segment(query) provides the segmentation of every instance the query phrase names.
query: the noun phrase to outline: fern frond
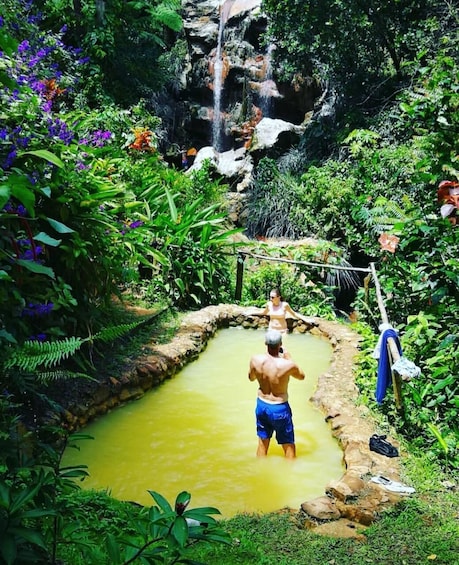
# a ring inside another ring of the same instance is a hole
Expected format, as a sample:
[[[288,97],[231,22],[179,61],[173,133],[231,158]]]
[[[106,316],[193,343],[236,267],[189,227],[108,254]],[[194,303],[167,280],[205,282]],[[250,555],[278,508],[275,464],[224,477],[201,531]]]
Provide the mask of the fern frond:
[[[156,21],[172,30],[176,32],[180,31],[182,29],[183,21],[179,13],[180,7],[176,2],[167,2],[167,1],[155,6],[154,15]]]
[[[5,368],[9,369],[15,367],[23,371],[30,372],[34,371],[41,366],[48,368],[56,365],[76,352],[86,340],[76,337],[67,337],[66,339],[50,342],[27,341],[19,348],[15,349],[5,363]]]
[[[390,231],[396,223],[405,222],[409,220],[409,218],[403,209],[395,202],[381,197],[376,200],[374,208],[366,209],[366,215],[362,214],[360,218],[364,219],[365,223],[371,230],[377,234],[379,234],[385,231]]]
[[[93,342],[97,340],[105,342],[113,341],[128,333],[142,323],[142,321],[121,325],[105,328],[92,336],[84,338],[76,337],[67,337],[61,340],[50,342],[26,341],[22,346],[12,349],[10,355],[6,360],[4,364],[5,369],[16,368],[25,372],[33,372],[39,368],[47,369],[55,366],[64,360],[74,355],[81,347],[86,342]],[[87,376],[82,374],[76,373],[75,376]]]
[[[35,374],[35,378],[39,383],[43,384],[47,384],[61,380],[69,380],[79,378],[84,378],[90,380],[97,381],[94,378],[84,373],[68,371],[64,370],[57,370],[55,371],[39,372]]]
[[[122,324],[115,326],[105,328],[95,334],[89,338],[85,339],[88,341],[95,341],[97,340],[105,342],[110,342],[115,340],[125,335],[134,329],[142,323],[141,321],[139,322],[135,322],[128,324]]]

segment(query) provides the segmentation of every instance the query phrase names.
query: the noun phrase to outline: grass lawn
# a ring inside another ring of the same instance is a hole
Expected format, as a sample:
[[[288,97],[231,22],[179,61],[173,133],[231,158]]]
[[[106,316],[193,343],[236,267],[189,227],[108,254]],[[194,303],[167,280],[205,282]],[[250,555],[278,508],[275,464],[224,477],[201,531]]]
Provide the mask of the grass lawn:
[[[231,546],[198,546],[192,550],[192,558],[210,565],[237,565],[246,564],[269,565],[361,565],[367,563],[375,565],[417,565],[425,563],[448,565],[459,565],[459,490],[458,477],[446,476],[419,456],[410,456],[405,469],[410,478],[410,484],[416,485],[416,493],[402,500],[399,505],[386,512],[365,531],[363,540],[327,538],[301,528],[293,516],[283,513],[260,516],[254,515],[240,515],[224,522],[224,527],[231,535],[233,542]]]

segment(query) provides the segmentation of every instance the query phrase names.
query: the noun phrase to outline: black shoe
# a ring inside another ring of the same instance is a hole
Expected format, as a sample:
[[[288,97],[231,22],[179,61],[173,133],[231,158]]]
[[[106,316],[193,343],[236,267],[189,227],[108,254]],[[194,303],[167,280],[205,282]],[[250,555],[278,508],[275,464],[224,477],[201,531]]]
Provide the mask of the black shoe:
[[[369,439],[369,446],[370,450],[385,456],[390,457],[398,457],[399,453],[396,447],[386,440],[386,435],[379,436],[375,434]]]

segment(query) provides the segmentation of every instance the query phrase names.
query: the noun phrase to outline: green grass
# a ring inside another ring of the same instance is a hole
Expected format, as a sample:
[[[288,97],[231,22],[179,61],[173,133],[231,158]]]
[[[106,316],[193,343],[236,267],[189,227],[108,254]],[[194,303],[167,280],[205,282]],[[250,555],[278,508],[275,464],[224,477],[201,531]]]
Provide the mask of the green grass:
[[[363,539],[348,539],[324,537],[302,527],[303,521],[300,514],[276,513],[263,515],[243,514],[221,522],[222,528],[231,535],[231,545],[198,543],[188,550],[187,557],[208,565],[413,565],[433,563],[439,565],[459,565],[459,499],[458,476],[444,474],[434,463],[430,463],[421,455],[406,455],[404,463],[406,476],[417,489],[415,494],[402,500],[398,505],[385,512],[370,527],[363,531]],[[95,547],[102,548],[105,535],[110,533],[116,536],[128,534],[126,527],[128,515],[136,512],[136,506],[111,499],[106,493],[91,491],[82,491],[71,494],[71,505],[76,506],[85,518],[85,522],[81,523],[80,533]],[[74,549],[64,546],[60,556],[70,565],[93,565],[78,556]]]
[[[455,565],[459,564],[459,488],[457,476],[445,475],[433,464],[426,462],[421,454],[408,456],[405,467],[406,475],[410,477],[410,484],[416,484],[417,492],[383,514],[372,526],[364,530],[364,540],[327,538],[301,527],[299,520],[286,514],[254,515],[240,515],[224,522],[224,527],[231,535],[233,542],[231,546],[197,546],[192,550],[191,557],[209,565],[361,565],[367,563],[374,565],[416,565],[427,563]]]
[[[459,498],[456,493],[443,496],[441,502],[430,497],[426,499],[413,497],[387,513],[365,532],[366,541],[350,539],[337,539],[320,536],[311,531],[302,529],[286,514],[264,516],[246,515],[235,517],[225,523],[225,528],[233,538],[233,546],[195,547],[191,557],[208,564],[229,565],[253,564],[264,565],[357,565],[365,563],[385,565],[415,565],[431,562],[450,565],[459,563],[459,523],[457,514]]]

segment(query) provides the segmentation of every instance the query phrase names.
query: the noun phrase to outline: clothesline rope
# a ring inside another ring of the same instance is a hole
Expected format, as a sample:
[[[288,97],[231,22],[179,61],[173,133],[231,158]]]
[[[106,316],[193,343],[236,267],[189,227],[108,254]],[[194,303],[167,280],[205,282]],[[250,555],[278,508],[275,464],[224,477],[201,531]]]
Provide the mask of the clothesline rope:
[[[257,259],[294,264],[317,267],[324,268],[328,268],[334,270],[356,271],[360,272],[371,273],[371,268],[349,266],[337,265],[332,265],[328,263],[320,263],[297,260],[294,260],[276,257],[260,255],[245,251],[238,251],[239,254],[253,258]]]

